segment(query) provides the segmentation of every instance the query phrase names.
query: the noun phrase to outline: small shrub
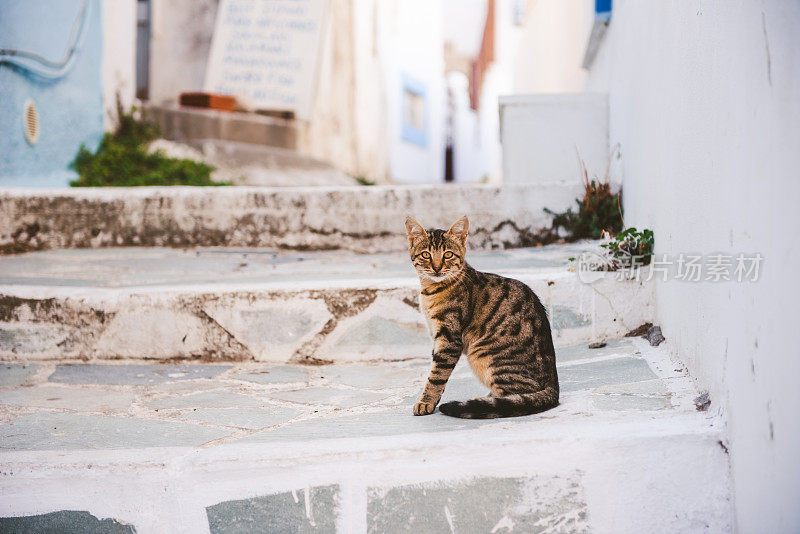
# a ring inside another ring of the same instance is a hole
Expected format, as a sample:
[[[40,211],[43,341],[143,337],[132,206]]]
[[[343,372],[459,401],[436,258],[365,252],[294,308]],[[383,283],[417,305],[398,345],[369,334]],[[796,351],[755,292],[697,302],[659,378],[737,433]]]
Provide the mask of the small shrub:
[[[606,249],[613,262],[618,265],[627,266],[633,264],[634,258],[637,265],[646,265],[650,263],[653,254],[654,242],[654,235],[652,230],[646,229],[639,231],[633,226],[622,231],[608,242],[600,245]]]
[[[79,178],[69,183],[73,187],[138,186],[160,186],[179,185],[204,186],[229,185],[228,181],[224,183],[214,182],[211,178],[212,166],[187,159],[170,158],[160,151],[148,153],[146,144],[159,137],[160,133],[158,126],[136,117],[136,108],[124,112],[118,98],[117,107],[119,123],[115,131],[105,134],[96,152],[92,153],[83,144],[69,167],[79,173]]]
[[[584,194],[582,199],[576,199],[577,207],[577,213],[571,208],[559,214],[544,207],[545,212],[553,216],[552,231],[556,234],[561,227],[566,231],[565,240],[572,241],[579,239],[600,239],[605,231],[612,235],[622,230],[623,226],[621,192],[615,193],[611,191],[611,187],[608,181],[609,176],[611,157],[608,165],[604,179],[589,179],[586,165],[578,154],[579,161],[583,177]],[[617,153],[615,149],[610,157]]]

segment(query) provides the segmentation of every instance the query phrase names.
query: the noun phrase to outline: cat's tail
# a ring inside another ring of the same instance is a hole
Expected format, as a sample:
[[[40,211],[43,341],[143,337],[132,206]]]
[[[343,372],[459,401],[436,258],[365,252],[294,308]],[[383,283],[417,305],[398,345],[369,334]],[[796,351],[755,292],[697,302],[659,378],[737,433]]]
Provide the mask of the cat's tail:
[[[484,397],[463,401],[446,402],[438,407],[442,414],[454,417],[473,419],[484,419],[521,416],[538,413],[559,405],[559,394],[556,388],[549,386],[541,390],[532,393],[516,394],[500,397]]]

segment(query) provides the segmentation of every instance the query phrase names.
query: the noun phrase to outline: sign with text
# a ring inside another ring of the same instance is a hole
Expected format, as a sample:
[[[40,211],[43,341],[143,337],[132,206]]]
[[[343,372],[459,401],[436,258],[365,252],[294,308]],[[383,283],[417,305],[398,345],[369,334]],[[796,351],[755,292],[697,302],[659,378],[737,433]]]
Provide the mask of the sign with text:
[[[309,119],[311,114],[320,53],[320,43],[327,0],[220,0],[210,55],[206,71],[205,91],[243,97],[244,102],[258,109],[278,111],[292,111],[298,118]]]

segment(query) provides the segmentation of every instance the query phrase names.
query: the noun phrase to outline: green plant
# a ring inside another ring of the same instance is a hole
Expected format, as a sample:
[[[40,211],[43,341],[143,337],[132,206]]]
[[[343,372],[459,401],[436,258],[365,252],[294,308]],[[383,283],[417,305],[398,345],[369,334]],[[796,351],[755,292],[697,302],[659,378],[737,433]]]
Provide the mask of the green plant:
[[[79,179],[69,182],[74,187],[133,186],[155,186],[178,185],[205,186],[229,185],[229,183],[214,182],[210,177],[214,167],[204,163],[185,159],[170,158],[160,151],[148,153],[147,144],[160,136],[160,130],[157,125],[148,122],[136,116],[136,107],[126,112],[117,99],[118,125],[114,131],[105,134],[96,152],[92,153],[83,144],[69,166],[79,174]]]
[[[622,231],[608,242],[599,245],[607,249],[608,253],[616,264],[631,265],[634,261],[639,265],[646,265],[650,263],[653,254],[654,240],[654,235],[652,230],[646,229],[639,231],[634,227],[629,227]]]
[[[357,175],[359,176],[354,176],[354,179],[360,184],[366,186],[372,186],[377,184],[373,181],[366,177],[362,175]]]
[[[563,212],[559,213],[544,208],[545,212],[553,216],[552,231],[556,234],[561,227],[567,232],[564,238],[568,241],[587,238],[592,239],[600,239],[605,231],[612,235],[622,230],[623,226],[621,192],[613,192],[608,180],[609,176],[611,159],[616,153],[616,148],[611,154],[604,179],[589,179],[586,165],[578,154],[584,188],[583,198],[576,199],[577,207],[577,213],[570,208]]]

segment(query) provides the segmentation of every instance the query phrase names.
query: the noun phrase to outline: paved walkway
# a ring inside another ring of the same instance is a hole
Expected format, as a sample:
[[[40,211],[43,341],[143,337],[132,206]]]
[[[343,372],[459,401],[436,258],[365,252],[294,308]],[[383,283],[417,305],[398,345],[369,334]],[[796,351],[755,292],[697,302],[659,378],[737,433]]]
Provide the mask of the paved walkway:
[[[346,437],[383,436],[490,427],[498,421],[465,421],[444,416],[412,417],[411,408],[423,387],[429,366],[425,359],[402,362],[316,366],[270,365],[251,363],[223,364],[172,364],[112,363],[79,365],[52,363],[0,363],[0,451],[169,447],[212,447],[234,442],[272,443]],[[647,362],[631,340],[610,340],[605,348],[589,349],[584,345],[561,348],[557,351],[563,403],[557,408],[539,415],[506,420],[500,424],[504,429],[541,420],[567,421],[571,418],[614,418],[622,414],[638,418],[661,417],[694,410],[689,378],[671,368],[668,360]],[[443,401],[470,398],[487,393],[462,361],[448,384]]]
[[[665,347],[652,348],[642,339],[623,339],[594,350],[582,345],[558,349],[562,405],[539,415],[487,421],[459,420],[437,414],[414,418],[411,408],[422,388],[429,363],[424,360],[317,366],[273,365],[253,362],[230,364],[165,364],[129,362],[77,365],[58,363],[0,364],[0,531],[59,530],[140,533],[215,533],[269,531],[365,533],[400,532],[642,532],[660,524],[669,532],[729,531],[728,462],[716,416],[695,410],[692,382],[680,365],[670,361]],[[458,367],[442,400],[463,399],[486,393],[466,366]]]

